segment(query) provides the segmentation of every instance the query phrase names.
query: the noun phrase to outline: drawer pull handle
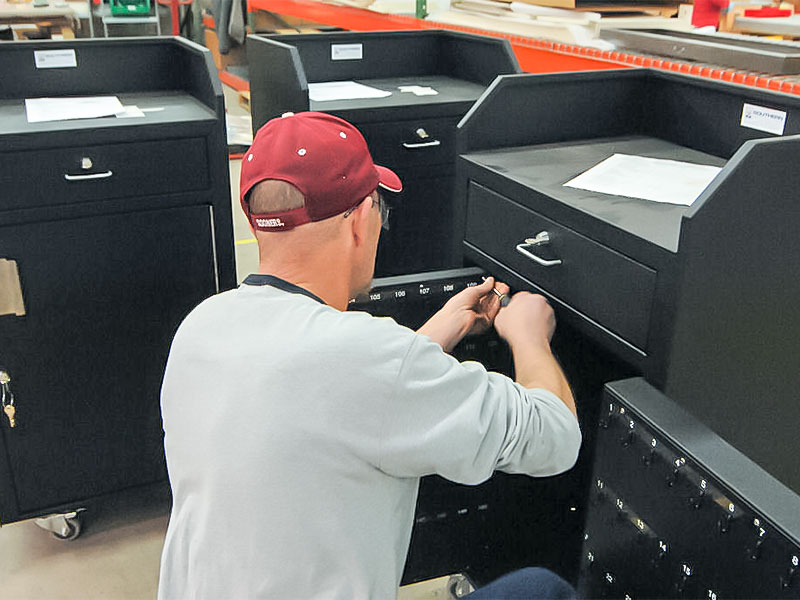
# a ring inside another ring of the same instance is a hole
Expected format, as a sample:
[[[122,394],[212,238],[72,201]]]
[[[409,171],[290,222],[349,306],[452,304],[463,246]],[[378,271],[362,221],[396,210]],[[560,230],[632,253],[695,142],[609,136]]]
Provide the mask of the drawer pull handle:
[[[88,180],[105,179],[111,177],[114,173],[110,170],[105,172],[81,175],[75,175],[65,174],[64,176],[67,181],[81,181]]]
[[[532,238],[526,238],[524,242],[516,245],[516,251],[542,266],[549,267],[562,264],[561,259],[545,259],[530,252],[528,248],[547,245],[550,241],[550,237],[548,231],[542,231]]]
[[[438,140],[433,140],[426,142],[419,142],[415,143],[403,142],[402,144],[404,148],[409,149],[414,149],[439,146],[442,143]]]

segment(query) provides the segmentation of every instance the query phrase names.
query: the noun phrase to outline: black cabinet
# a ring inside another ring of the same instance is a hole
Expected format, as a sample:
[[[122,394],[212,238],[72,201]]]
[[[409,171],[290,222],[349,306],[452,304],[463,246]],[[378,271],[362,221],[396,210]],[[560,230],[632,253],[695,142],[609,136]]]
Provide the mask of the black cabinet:
[[[221,90],[207,51],[180,39],[142,39],[9,44],[0,47],[0,79],[16,83],[3,89],[0,101],[0,184],[0,259],[15,266],[12,283],[24,303],[23,315],[7,310],[0,316],[0,368],[10,376],[6,391],[14,394],[15,426],[4,416],[0,428],[0,519],[3,523],[86,506],[102,496],[166,480],[159,402],[161,379],[172,336],[183,317],[204,298],[235,284],[229,190]],[[56,94],[60,96],[113,95],[144,110],[144,117],[125,119],[113,117],[28,124],[23,99]],[[75,57],[75,67],[36,69],[34,52],[66,51]]]
[[[455,155],[455,126],[497,74],[520,72],[507,40],[434,30],[418,31],[357,33],[352,32],[283,36],[250,36],[247,43],[253,122],[254,130],[283,112],[310,110],[332,113],[356,125],[366,138],[375,162],[394,169],[404,182],[405,190],[392,203],[391,228],[381,235],[376,270],[378,277],[461,266],[460,240],[455,238],[452,226],[454,212],[452,191]],[[351,81],[391,93],[386,97],[322,100],[309,93],[309,85],[337,81]]]
[[[800,473],[794,459],[798,447],[795,425],[800,419],[800,369],[796,368],[800,334],[800,313],[795,307],[800,288],[797,192],[800,187],[800,98],[722,82],[641,69],[598,73],[500,76],[459,125],[457,180],[460,228],[467,257],[518,287],[540,291],[550,299],[562,323],[567,323],[626,363],[790,488],[800,493]],[[722,169],[691,206],[661,203],[563,186],[568,181],[615,154],[624,154],[716,166]]]

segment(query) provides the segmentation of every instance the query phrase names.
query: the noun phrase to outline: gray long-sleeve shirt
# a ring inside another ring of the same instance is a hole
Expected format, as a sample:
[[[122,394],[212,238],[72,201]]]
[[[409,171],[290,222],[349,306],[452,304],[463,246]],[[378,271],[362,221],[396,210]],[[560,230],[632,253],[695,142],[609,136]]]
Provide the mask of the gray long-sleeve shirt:
[[[543,476],[564,472],[575,463],[581,439],[576,419],[557,397],[546,390],[527,390],[501,374],[489,373],[478,363],[458,363],[431,340],[389,320],[360,313],[342,313],[307,296],[266,285],[246,285],[203,302],[181,325],[172,346],[161,394],[166,453],[174,503],[161,563],[159,598],[394,598],[406,558],[420,476],[435,473],[457,482],[476,484],[488,479],[495,470]]]

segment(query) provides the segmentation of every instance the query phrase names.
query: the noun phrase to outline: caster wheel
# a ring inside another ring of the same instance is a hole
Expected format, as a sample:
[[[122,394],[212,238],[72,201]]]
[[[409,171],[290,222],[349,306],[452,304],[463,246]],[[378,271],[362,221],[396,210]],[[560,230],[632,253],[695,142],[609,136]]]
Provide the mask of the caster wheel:
[[[67,541],[71,541],[80,536],[82,529],[82,523],[78,517],[66,518],[61,531],[53,531],[52,534],[56,539]]]
[[[81,508],[68,513],[54,514],[36,519],[36,525],[50,532],[56,539],[63,540],[74,540],[82,533],[82,522],[80,513],[85,509]]]
[[[448,591],[451,599],[461,599],[476,590],[466,575],[460,574],[460,573],[451,576],[448,582]]]

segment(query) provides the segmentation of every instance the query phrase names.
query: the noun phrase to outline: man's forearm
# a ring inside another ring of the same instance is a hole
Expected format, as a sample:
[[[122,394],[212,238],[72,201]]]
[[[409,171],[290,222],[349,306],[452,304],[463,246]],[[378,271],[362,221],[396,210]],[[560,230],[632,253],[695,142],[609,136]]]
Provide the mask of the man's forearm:
[[[425,323],[416,332],[427,336],[442,347],[445,352],[450,352],[464,336],[466,332],[461,330],[464,329],[440,312],[436,313]]]
[[[515,371],[515,380],[524,387],[529,389],[536,388],[541,388],[552,392],[560,398],[573,414],[577,416],[575,403],[571,388],[560,366],[553,355],[548,344],[543,342],[536,344],[522,344],[517,347],[512,346]]]

